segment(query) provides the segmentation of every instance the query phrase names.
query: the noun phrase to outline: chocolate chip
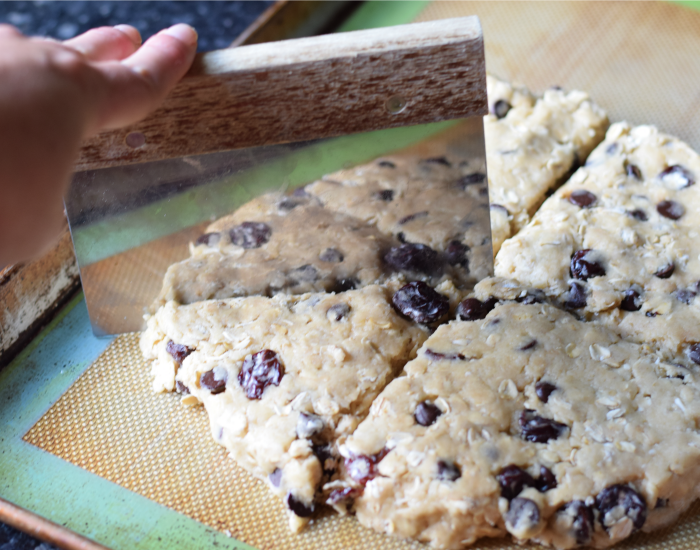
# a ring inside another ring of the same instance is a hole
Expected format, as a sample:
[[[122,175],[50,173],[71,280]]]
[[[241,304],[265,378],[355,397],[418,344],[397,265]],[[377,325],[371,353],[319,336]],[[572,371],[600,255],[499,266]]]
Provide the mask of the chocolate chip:
[[[307,264],[294,269],[289,272],[289,277],[297,284],[308,282],[312,282],[317,281],[319,277],[318,271],[313,265]]]
[[[453,482],[461,477],[461,471],[459,467],[452,462],[441,460],[437,461],[437,475],[438,479],[445,481],[449,481]]]
[[[378,200],[386,202],[390,202],[393,200],[394,196],[394,191],[389,189],[385,190],[379,191],[373,194],[373,197]]]
[[[629,288],[631,289],[626,290],[620,305],[620,309],[632,312],[641,309],[643,302],[639,292],[633,288]]]
[[[505,515],[506,526],[512,531],[528,531],[540,523],[540,514],[539,509],[536,503],[530,499],[517,497],[511,501],[508,511]]]
[[[206,233],[197,238],[195,242],[195,246],[203,245],[212,246],[218,244],[221,238],[220,233],[216,232]]]
[[[170,340],[166,345],[166,350],[180,366],[185,358],[191,354],[195,350],[193,349],[181,344],[177,344]]]
[[[362,493],[356,489],[351,487],[342,487],[344,488],[335,489],[331,491],[327,500],[326,499],[326,504],[332,506],[341,502],[345,502],[351,500]]]
[[[699,365],[700,365],[700,343],[697,343],[690,346],[688,354],[690,359],[695,363]]]
[[[432,425],[443,412],[435,405],[426,400],[418,404],[414,412],[414,419],[419,424],[426,427]]]
[[[290,211],[298,206],[303,203],[303,201],[289,197],[284,197],[279,201],[277,205],[280,210],[286,211]]]
[[[274,487],[279,487],[281,482],[283,472],[280,468],[276,468],[268,477],[269,480]]]
[[[569,202],[573,204],[582,208],[586,208],[589,207],[595,203],[597,199],[596,195],[588,191],[584,190],[576,190],[571,193],[568,198]]]
[[[555,516],[568,520],[561,523],[570,525],[570,530],[575,540],[578,545],[585,545],[590,543],[594,529],[594,516],[593,509],[580,500],[576,500],[568,503],[558,509]]]
[[[519,495],[522,490],[528,487],[535,487],[536,483],[533,477],[526,471],[518,466],[511,464],[502,469],[496,477],[500,487],[502,496],[510,501]]]
[[[425,356],[432,360],[464,360],[465,356],[461,354],[445,354],[434,351],[430,349],[426,349],[424,353]]]
[[[423,162],[427,164],[437,164],[442,165],[447,167],[451,167],[451,163],[448,161],[446,157],[442,156],[438,157],[434,157],[425,159],[421,162]]]
[[[640,169],[637,165],[625,161],[624,166],[627,176],[637,179],[638,181],[642,181],[643,179],[642,173]]]
[[[679,203],[675,201],[669,200],[664,200],[657,204],[656,208],[660,215],[673,220],[677,220],[681,218],[684,214],[685,210],[683,206]]]
[[[628,216],[629,215],[639,221],[647,221],[648,217],[644,210],[638,209],[633,209],[635,210],[627,211]]]
[[[587,305],[586,292],[585,287],[579,283],[573,282],[570,287],[567,300],[563,303],[565,307],[571,309],[578,309],[583,307]]]
[[[322,252],[319,257],[320,261],[328,262],[341,263],[344,259],[344,255],[340,251],[335,248],[328,248]]]
[[[396,236],[400,243],[401,242],[403,244],[407,244],[408,242],[403,232],[398,232]]]
[[[292,196],[299,197],[307,197],[311,196],[309,194],[304,187],[298,187],[300,188],[296,188],[292,193]]]
[[[360,282],[357,278],[351,277],[344,278],[340,278],[336,279],[335,283],[329,291],[331,292],[340,293],[355,289],[360,286]]]
[[[417,219],[423,218],[428,216],[428,211],[423,211],[415,213],[406,216],[397,221],[400,226],[401,225],[405,224],[414,220]]]
[[[396,164],[390,161],[386,160],[381,160],[377,162],[378,166],[386,168],[396,168]]]
[[[464,321],[472,321],[484,319],[490,311],[494,308],[497,303],[495,298],[492,297],[483,302],[475,298],[467,298],[460,303],[457,309],[457,319]]]
[[[440,254],[425,244],[407,243],[397,247],[393,247],[385,254],[384,259],[386,264],[396,271],[402,271],[415,272],[430,275],[437,275],[442,273],[444,264]]]
[[[345,459],[345,464],[348,475],[354,480],[362,485],[364,485],[378,474],[378,465],[381,461],[389,452],[386,448],[374,455],[361,455],[350,457]]]
[[[181,394],[184,395],[190,395],[190,391],[188,387],[180,381],[176,379],[176,391]]]
[[[553,489],[557,487],[557,483],[556,478],[549,468],[545,466],[540,466],[540,473],[538,478],[536,482],[536,488],[538,491],[543,493],[549,490]]]
[[[546,294],[542,290],[536,289],[531,289],[526,291],[525,290],[525,294],[517,297],[515,302],[521,303],[527,305],[538,303],[544,303],[546,300]]]
[[[695,291],[688,289],[681,289],[676,292],[676,298],[680,301],[686,304],[690,305],[697,294]]]
[[[314,510],[314,506],[313,502],[308,505],[299,500],[290,492],[287,496],[286,501],[287,506],[296,516],[304,518],[309,517],[313,514]]]
[[[573,277],[580,280],[587,280],[596,277],[605,275],[605,270],[601,264],[590,259],[591,249],[584,249],[576,251],[572,256],[570,270]]]
[[[669,500],[668,498],[657,498],[657,500],[654,509],[658,509],[665,508],[668,506]]]
[[[204,373],[200,376],[199,385],[203,388],[209,390],[214,395],[224,392],[226,388],[227,376],[227,371],[221,367],[216,373],[216,368]]]
[[[403,315],[417,323],[428,324],[437,321],[449,312],[449,302],[448,298],[440,294],[424,282],[418,281],[406,284],[393,295],[392,299],[392,303],[397,310]]]
[[[662,267],[657,270],[654,274],[657,278],[665,279],[670,278],[673,274],[675,269],[675,265],[673,263],[669,263]]]
[[[324,430],[324,423],[322,418],[314,414],[301,412],[299,416],[296,427],[296,434],[301,439],[308,439]]]
[[[534,339],[532,340],[521,347],[517,349],[519,349],[519,351],[525,351],[530,350],[536,347],[537,343],[538,343],[536,339]]]
[[[255,354],[246,357],[238,376],[238,381],[249,399],[260,399],[266,387],[270,385],[280,386],[279,385],[285,372],[284,367],[275,352],[271,350],[263,350]]]
[[[695,176],[690,170],[680,165],[673,165],[668,167],[659,174],[659,177],[663,182],[668,184],[672,189],[679,190],[694,185],[695,181]]]
[[[346,304],[342,303],[338,303],[330,307],[327,311],[327,317],[331,320],[340,321],[347,316],[351,308]]]
[[[519,424],[521,428],[521,437],[527,441],[541,443],[546,443],[550,440],[558,438],[567,430],[568,426],[550,419],[539,416],[532,410],[526,409],[521,412],[519,419]]]
[[[467,257],[467,253],[471,248],[457,240],[453,240],[448,245],[445,251],[445,258],[448,264],[454,266],[461,266],[468,270],[469,262]]]
[[[540,401],[547,403],[550,396],[552,392],[558,389],[556,385],[546,382],[541,381],[536,383],[535,388],[535,392]]]
[[[493,114],[499,119],[504,118],[512,107],[510,103],[506,100],[500,99],[495,102],[493,108]]]
[[[637,491],[626,485],[618,484],[605,488],[596,498],[595,505],[599,512],[599,520],[601,524],[606,531],[624,518],[631,520],[634,527],[633,532],[638,530],[644,525],[647,515],[647,505],[643,498]]]
[[[476,172],[471,174],[464,176],[458,181],[458,186],[463,189],[465,189],[470,186],[480,184],[486,182],[486,174],[480,172]]]
[[[657,312],[649,311],[648,311],[644,314],[648,317],[652,318],[657,316],[658,314]]]
[[[322,444],[316,444],[312,445],[312,451],[320,463],[324,474],[328,476],[332,475],[335,472],[336,466],[335,458],[333,452],[333,446],[329,443]]]
[[[266,224],[261,222],[244,222],[230,230],[230,235],[232,243],[245,249],[251,249],[260,247],[269,241],[272,232],[270,227]]]

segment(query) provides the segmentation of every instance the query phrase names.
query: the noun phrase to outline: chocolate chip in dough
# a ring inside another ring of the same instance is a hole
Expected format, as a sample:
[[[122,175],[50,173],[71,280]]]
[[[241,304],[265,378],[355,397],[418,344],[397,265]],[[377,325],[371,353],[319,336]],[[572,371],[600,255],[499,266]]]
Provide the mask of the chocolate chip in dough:
[[[549,468],[545,466],[540,466],[540,473],[538,478],[536,481],[536,488],[538,491],[543,493],[549,490],[553,489],[557,487],[557,483],[556,478]]]
[[[373,197],[377,200],[379,200],[385,202],[390,202],[393,200],[394,196],[394,191],[389,189],[385,190],[379,191],[373,194]]]
[[[683,206],[679,203],[675,201],[671,200],[664,200],[657,204],[656,208],[659,214],[669,219],[676,220],[680,219],[684,214],[685,210]]]
[[[360,282],[357,278],[351,277],[344,278],[340,278],[336,279],[335,283],[329,291],[331,292],[340,293],[355,289],[360,286]]]
[[[460,188],[465,189],[472,185],[477,185],[485,182],[487,178],[485,173],[480,172],[477,172],[464,176],[459,180],[458,185]]]
[[[643,303],[640,292],[633,288],[629,288],[631,289],[626,290],[620,305],[620,309],[631,312],[640,310]]]
[[[227,376],[227,371],[224,369],[216,369],[216,368],[201,374],[199,384],[202,388],[209,390],[214,395],[224,392],[226,388]]]
[[[393,295],[392,299],[392,303],[397,310],[403,315],[417,323],[428,324],[437,321],[447,314],[449,310],[449,300],[424,282],[418,281],[406,284]]]
[[[617,484],[606,488],[596,497],[595,504],[599,512],[598,518],[602,526],[606,531],[621,521],[627,519],[631,521],[633,525],[633,532],[639,530],[644,525],[647,515],[647,506],[645,501],[641,495],[635,490],[627,485]]]
[[[495,298],[492,297],[483,302],[475,298],[467,298],[460,303],[457,309],[457,319],[464,321],[472,321],[484,319],[490,311],[494,308],[497,303]]]
[[[498,99],[494,104],[493,109],[493,113],[499,120],[505,117],[512,107],[508,101],[502,99]]]
[[[452,240],[448,245],[445,251],[445,258],[448,264],[454,266],[460,266],[468,270],[469,262],[467,257],[467,253],[470,249],[470,246],[464,244],[457,240]]]
[[[438,417],[442,415],[442,411],[434,404],[428,401],[424,401],[418,404],[414,412],[414,419],[419,424],[426,427],[434,424]]]
[[[673,189],[678,190],[689,187],[695,184],[695,176],[690,170],[680,165],[672,165],[663,170],[659,175],[659,178],[670,187]]]
[[[587,208],[591,206],[595,203],[597,199],[596,195],[586,190],[575,190],[570,194],[568,198],[569,202],[581,208]]]
[[[390,161],[386,160],[381,160],[377,162],[378,166],[385,168],[392,168],[390,169],[396,168],[396,164]]]
[[[342,303],[338,303],[330,307],[327,312],[327,317],[331,320],[340,321],[347,316],[351,308],[346,304]]]
[[[398,225],[403,225],[417,219],[423,218],[428,216],[429,212],[427,211],[422,211],[420,212],[414,213],[406,216],[398,220]]]
[[[445,481],[455,481],[461,477],[461,472],[458,466],[452,462],[443,460],[439,460],[437,463],[437,475],[438,479]]]
[[[296,434],[301,439],[308,439],[315,435],[316,435],[323,431],[324,427],[324,423],[322,418],[314,414],[301,412],[299,416],[296,427]]]
[[[166,345],[166,350],[180,366],[185,358],[191,354],[195,350],[184,345],[175,343],[171,339]]]
[[[577,282],[573,282],[570,286],[567,299],[564,303],[564,307],[571,309],[578,309],[586,306],[587,301],[586,294],[585,286]]]
[[[444,264],[440,254],[427,245],[414,243],[407,243],[400,246],[391,248],[384,256],[384,260],[386,264],[396,271],[402,271],[415,272],[430,275],[437,275],[442,273]]]
[[[628,216],[629,215],[633,218],[639,221],[647,221],[648,217],[645,211],[641,209],[633,209],[635,210],[627,211]]]
[[[551,394],[557,389],[557,386],[548,382],[540,381],[535,384],[535,392],[539,400],[544,403],[547,403]]]
[[[520,532],[525,531],[529,531],[540,523],[540,512],[536,503],[530,499],[517,497],[510,502],[508,511],[505,515],[506,526],[511,531]]]
[[[535,338],[524,345],[517,349],[520,351],[527,351],[533,349],[537,346],[538,341]]]
[[[451,167],[451,164],[447,158],[443,156],[439,156],[441,157],[433,157],[422,160],[423,163],[429,164],[433,164],[442,165],[447,167]]]
[[[675,269],[675,265],[673,263],[669,263],[658,269],[654,274],[657,278],[665,279],[670,278],[673,274]]]
[[[546,443],[551,440],[559,438],[569,427],[564,424],[560,423],[551,419],[540,416],[533,410],[526,409],[521,412],[519,419],[519,423],[521,430],[521,437],[527,441],[539,443]]]
[[[700,343],[695,343],[689,347],[689,351],[688,354],[690,359],[695,363],[699,365],[700,365]]]
[[[221,237],[220,233],[216,232],[212,232],[210,233],[206,233],[197,238],[195,242],[195,246],[204,245],[209,246],[213,246],[219,243]]]
[[[178,380],[176,380],[176,389],[177,393],[179,393],[183,395],[190,395],[190,391],[188,387],[185,384]]]
[[[296,516],[304,518],[309,517],[313,514],[314,510],[314,506],[313,502],[308,505],[299,500],[290,492],[287,496],[286,501],[287,506]]]
[[[275,352],[271,350],[263,350],[255,354],[247,356],[238,375],[238,381],[249,399],[260,399],[266,387],[272,385],[279,386],[285,371],[283,366]]]
[[[464,360],[465,356],[461,354],[447,354],[436,352],[430,349],[426,349],[424,353],[425,356],[432,360]]]
[[[522,490],[528,487],[535,487],[536,483],[533,477],[525,470],[513,464],[511,464],[502,469],[496,477],[501,490],[501,496],[509,500],[511,500],[518,496]]]
[[[584,281],[592,278],[605,275],[605,270],[601,264],[591,259],[591,249],[583,249],[575,252],[572,256],[570,269],[572,277]]]
[[[594,528],[594,516],[593,509],[580,500],[576,500],[570,502],[559,508],[555,514],[559,518],[565,519],[557,524],[568,524],[572,535],[578,545],[586,545],[591,541]]]
[[[341,263],[344,259],[344,255],[340,251],[335,248],[327,248],[319,255],[319,259],[324,262]]]
[[[271,236],[272,230],[267,224],[260,222],[244,222],[230,230],[230,235],[232,243],[245,249],[252,249],[261,247],[268,242]]]

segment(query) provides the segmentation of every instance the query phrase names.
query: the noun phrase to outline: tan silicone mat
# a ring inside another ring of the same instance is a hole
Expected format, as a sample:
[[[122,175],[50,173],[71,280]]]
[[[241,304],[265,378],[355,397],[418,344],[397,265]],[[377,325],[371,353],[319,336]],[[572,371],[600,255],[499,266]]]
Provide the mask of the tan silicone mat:
[[[301,535],[289,534],[283,503],[270,495],[266,487],[241,470],[211,438],[204,409],[181,406],[177,396],[151,393],[149,370],[138,350],[138,335],[119,336],[87,371],[24,437],[28,442],[100,476],[261,549],[320,550],[420,549],[423,545],[407,543],[366,530],[352,518],[339,518],[330,514],[320,517]],[[552,84],[585,89],[609,111],[612,120],[626,119],[634,123],[652,123],[700,148],[700,55],[700,14],[666,3],[585,3],[434,2],[421,15],[420,20],[476,14],[481,17],[486,39],[487,67],[491,72],[541,90]],[[659,549],[691,549],[700,547],[700,504],[696,503],[673,527],[651,534],[637,534],[618,548]],[[510,549],[521,548],[505,540],[484,540],[472,546],[476,549]]]
[[[271,494],[266,486],[243,471],[210,436],[207,416],[202,406],[184,407],[176,394],[156,394],[152,393],[149,367],[140,355],[137,333],[118,337],[96,361],[24,437],[26,441],[87,470],[262,550],[282,549],[289,550],[417,550],[425,547],[417,543],[407,543],[366,529],[351,517],[341,518],[329,512],[317,519],[300,536],[289,533],[283,502]],[[654,550],[697,548],[700,544],[700,503],[696,504],[677,525],[652,535],[640,534],[618,547]],[[473,549],[515,549],[521,547],[501,539],[477,541]]]

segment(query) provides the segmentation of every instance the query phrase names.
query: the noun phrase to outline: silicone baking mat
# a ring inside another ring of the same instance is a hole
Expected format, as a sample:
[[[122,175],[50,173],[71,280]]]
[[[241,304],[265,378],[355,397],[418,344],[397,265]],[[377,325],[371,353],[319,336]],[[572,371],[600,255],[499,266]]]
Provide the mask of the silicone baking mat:
[[[139,354],[136,335],[125,335],[108,342],[92,338],[83,303],[78,300],[0,376],[0,437],[6,445],[0,454],[0,495],[113,548],[187,548],[210,546],[241,549],[248,548],[330,549],[423,548],[363,529],[354,519],[323,515],[304,533],[295,537],[288,532],[282,502],[269,495],[266,487],[243,472],[210,437],[204,410],[180,406],[178,396],[152,394],[148,369]],[[653,123],[699,147],[700,60],[691,54],[700,50],[700,14],[679,6],[662,3],[449,3],[431,3],[417,16],[422,20],[470,14],[480,15],[484,27],[488,70],[502,77],[519,81],[538,91],[552,84],[585,89],[609,111],[612,120],[627,119],[634,123]],[[696,504],[676,525],[657,533],[636,535],[619,548],[678,549],[700,547],[700,505]],[[408,13],[424,5],[368,3],[347,28],[405,22]],[[518,548],[505,540],[479,541],[473,548]],[[21,443],[6,444],[14,436],[23,437]]]

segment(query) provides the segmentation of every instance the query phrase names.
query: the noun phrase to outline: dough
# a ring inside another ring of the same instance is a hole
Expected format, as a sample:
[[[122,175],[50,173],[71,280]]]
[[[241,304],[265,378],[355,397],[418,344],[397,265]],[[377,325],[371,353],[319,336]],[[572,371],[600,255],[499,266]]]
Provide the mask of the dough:
[[[572,315],[548,304],[509,303],[496,306],[483,320],[453,323],[441,326],[424,344],[417,357],[405,367],[405,375],[396,379],[375,399],[368,417],[339,448],[344,458],[344,482],[329,485],[331,499],[340,510],[351,501],[361,524],[389,534],[417,539],[439,549],[459,549],[481,537],[511,534],[518,541],[532,541],[565,549],[581,545],[606,547],[641,529],[647,532],[672,523],[700,494],[700,380],[700,367],[682,355],[669,362],[645,346],[625,341],[603,326],[576,320]]]

